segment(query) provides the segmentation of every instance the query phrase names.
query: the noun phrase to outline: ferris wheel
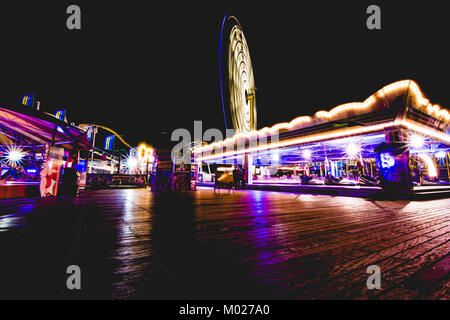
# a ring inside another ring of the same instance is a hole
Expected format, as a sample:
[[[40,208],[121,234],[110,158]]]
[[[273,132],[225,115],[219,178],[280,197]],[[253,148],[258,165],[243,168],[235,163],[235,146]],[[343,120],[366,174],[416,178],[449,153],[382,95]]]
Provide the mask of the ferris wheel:
[[[235,132],[249,132],[257,129],[257,118],[255,92],[256,90],[254,79],[254,75],[250,55],[248,45],[241,26],[239,22],[235,17],[231,16],[227,20],[233,20],[234,24],[229,35],[228,56],[228,71],[229,97],[231,116],[232,121]],[[223,32],[223,24],[222,29]]]

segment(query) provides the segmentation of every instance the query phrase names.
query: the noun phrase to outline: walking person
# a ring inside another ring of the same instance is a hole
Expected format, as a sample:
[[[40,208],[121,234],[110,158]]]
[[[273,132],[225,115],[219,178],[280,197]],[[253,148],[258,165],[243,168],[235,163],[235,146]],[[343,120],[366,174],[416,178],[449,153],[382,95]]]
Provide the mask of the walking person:
[[[245,168],[240,167],[242,168],[240,168],[241,176],[241,188],[244,189],[246,188],[246,172]]]
[[[62,178],[62,196],[70,197],[74,197],[77,195],[78,191],[78,182],[80,175],[78,171],[73,167],[74,163],[72,165],[65,168],[64,167],[64,172]]]
[[[233,184],[236,191],[239,187],[239,178],[240,180],[239,174],[238,167],[235,166],[233,169]]]

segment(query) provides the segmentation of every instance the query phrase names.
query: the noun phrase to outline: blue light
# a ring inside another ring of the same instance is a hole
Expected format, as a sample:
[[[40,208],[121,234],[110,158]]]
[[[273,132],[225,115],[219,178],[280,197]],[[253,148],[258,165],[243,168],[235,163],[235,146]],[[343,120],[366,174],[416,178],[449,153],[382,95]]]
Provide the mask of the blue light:
[[[64,130],[59,126],[57,126],[57,131],[61,133],[64,133]]]
[[[77,171],[82,172],[86,172],[86,161],[84,160],[80,160],[77,165],[76,168]]]
[[[219,76],[221,93],[221,97],[223,113],[225,123],[225,127],[227,130],[227,124],[225,112],[224,103],[223,91],[222,76],[222,47],[223,31],[227,16],[227,14],[225,14],[224,18],[223,18],[221,30],[219,48]]]
[[[28,174],[36,174],[37,172],[37,170],[33,168],[27,168],[26,171]]]
[[[395,160],[393,156],[389,153],[384,152],[386,153],[380,153],[380,159],[381,167],[384,168],[390,168],[394,166],[395,164]]]

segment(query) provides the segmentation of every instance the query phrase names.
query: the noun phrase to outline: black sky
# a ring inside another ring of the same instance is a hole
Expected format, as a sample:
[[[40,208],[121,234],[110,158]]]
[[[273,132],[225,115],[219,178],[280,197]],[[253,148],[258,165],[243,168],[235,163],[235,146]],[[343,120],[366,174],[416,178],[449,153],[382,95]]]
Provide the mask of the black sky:
[[[266,3],[259,1],[185,1],[181,2],[127,1],[74,1],[70,2],[60,1],[16,1],[0,7],[1,56],[1,75],[0,105],[18,105],[21,94],[36,93],[44,111],[52,112],[60,107],[67,108],[69,120],[78,123],[92,122],[107,125],[118,131],[133,145],[144,139],[149,143],[160,141],[160,131],[170,132],[181,127],[193,130],[193,120],[203,120],[204,128],[224,128],[219,89],[218,42],[222,17],[226,14],[238,17],[244,30],[250,50],[257,89],[258,127],[268,126],[344,103],[363,100],[383,86],[395,81],[409,78],[417,81],[431,102],[450,106],[450,94],[448,89],[449,59],[448,33],[450,29],[446,9],[442,3],[391,1],[316,1],[309,3],[302,1],[273,1]],[[78,4],[82,11],[82,31],[66,30],[66,9],[69,4]],[[376,3],[382,8],[382,30],[371,31],[366,28],[366,7]]]

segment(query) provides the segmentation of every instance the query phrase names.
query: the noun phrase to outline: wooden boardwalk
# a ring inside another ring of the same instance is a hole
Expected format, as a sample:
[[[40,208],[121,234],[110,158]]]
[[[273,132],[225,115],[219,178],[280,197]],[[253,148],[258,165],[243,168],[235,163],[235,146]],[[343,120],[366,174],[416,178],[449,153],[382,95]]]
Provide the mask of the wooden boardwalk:
[[[216,194],[210,189],[183,194],[154,194],[144,189],[122,189],[87,192],[72,200],[38,199],[0,201],[0,297],[59,298],[235,299],[448,299],[450,295],[450,199],[422,201],[372,201],[360,198],[305,195],[255,190]],[[66,267],[73,264],[80,266],[82,273],[82,291],[66,290]],[[381,267],[381,290],[366,289],[367,269],[371,264]]]

